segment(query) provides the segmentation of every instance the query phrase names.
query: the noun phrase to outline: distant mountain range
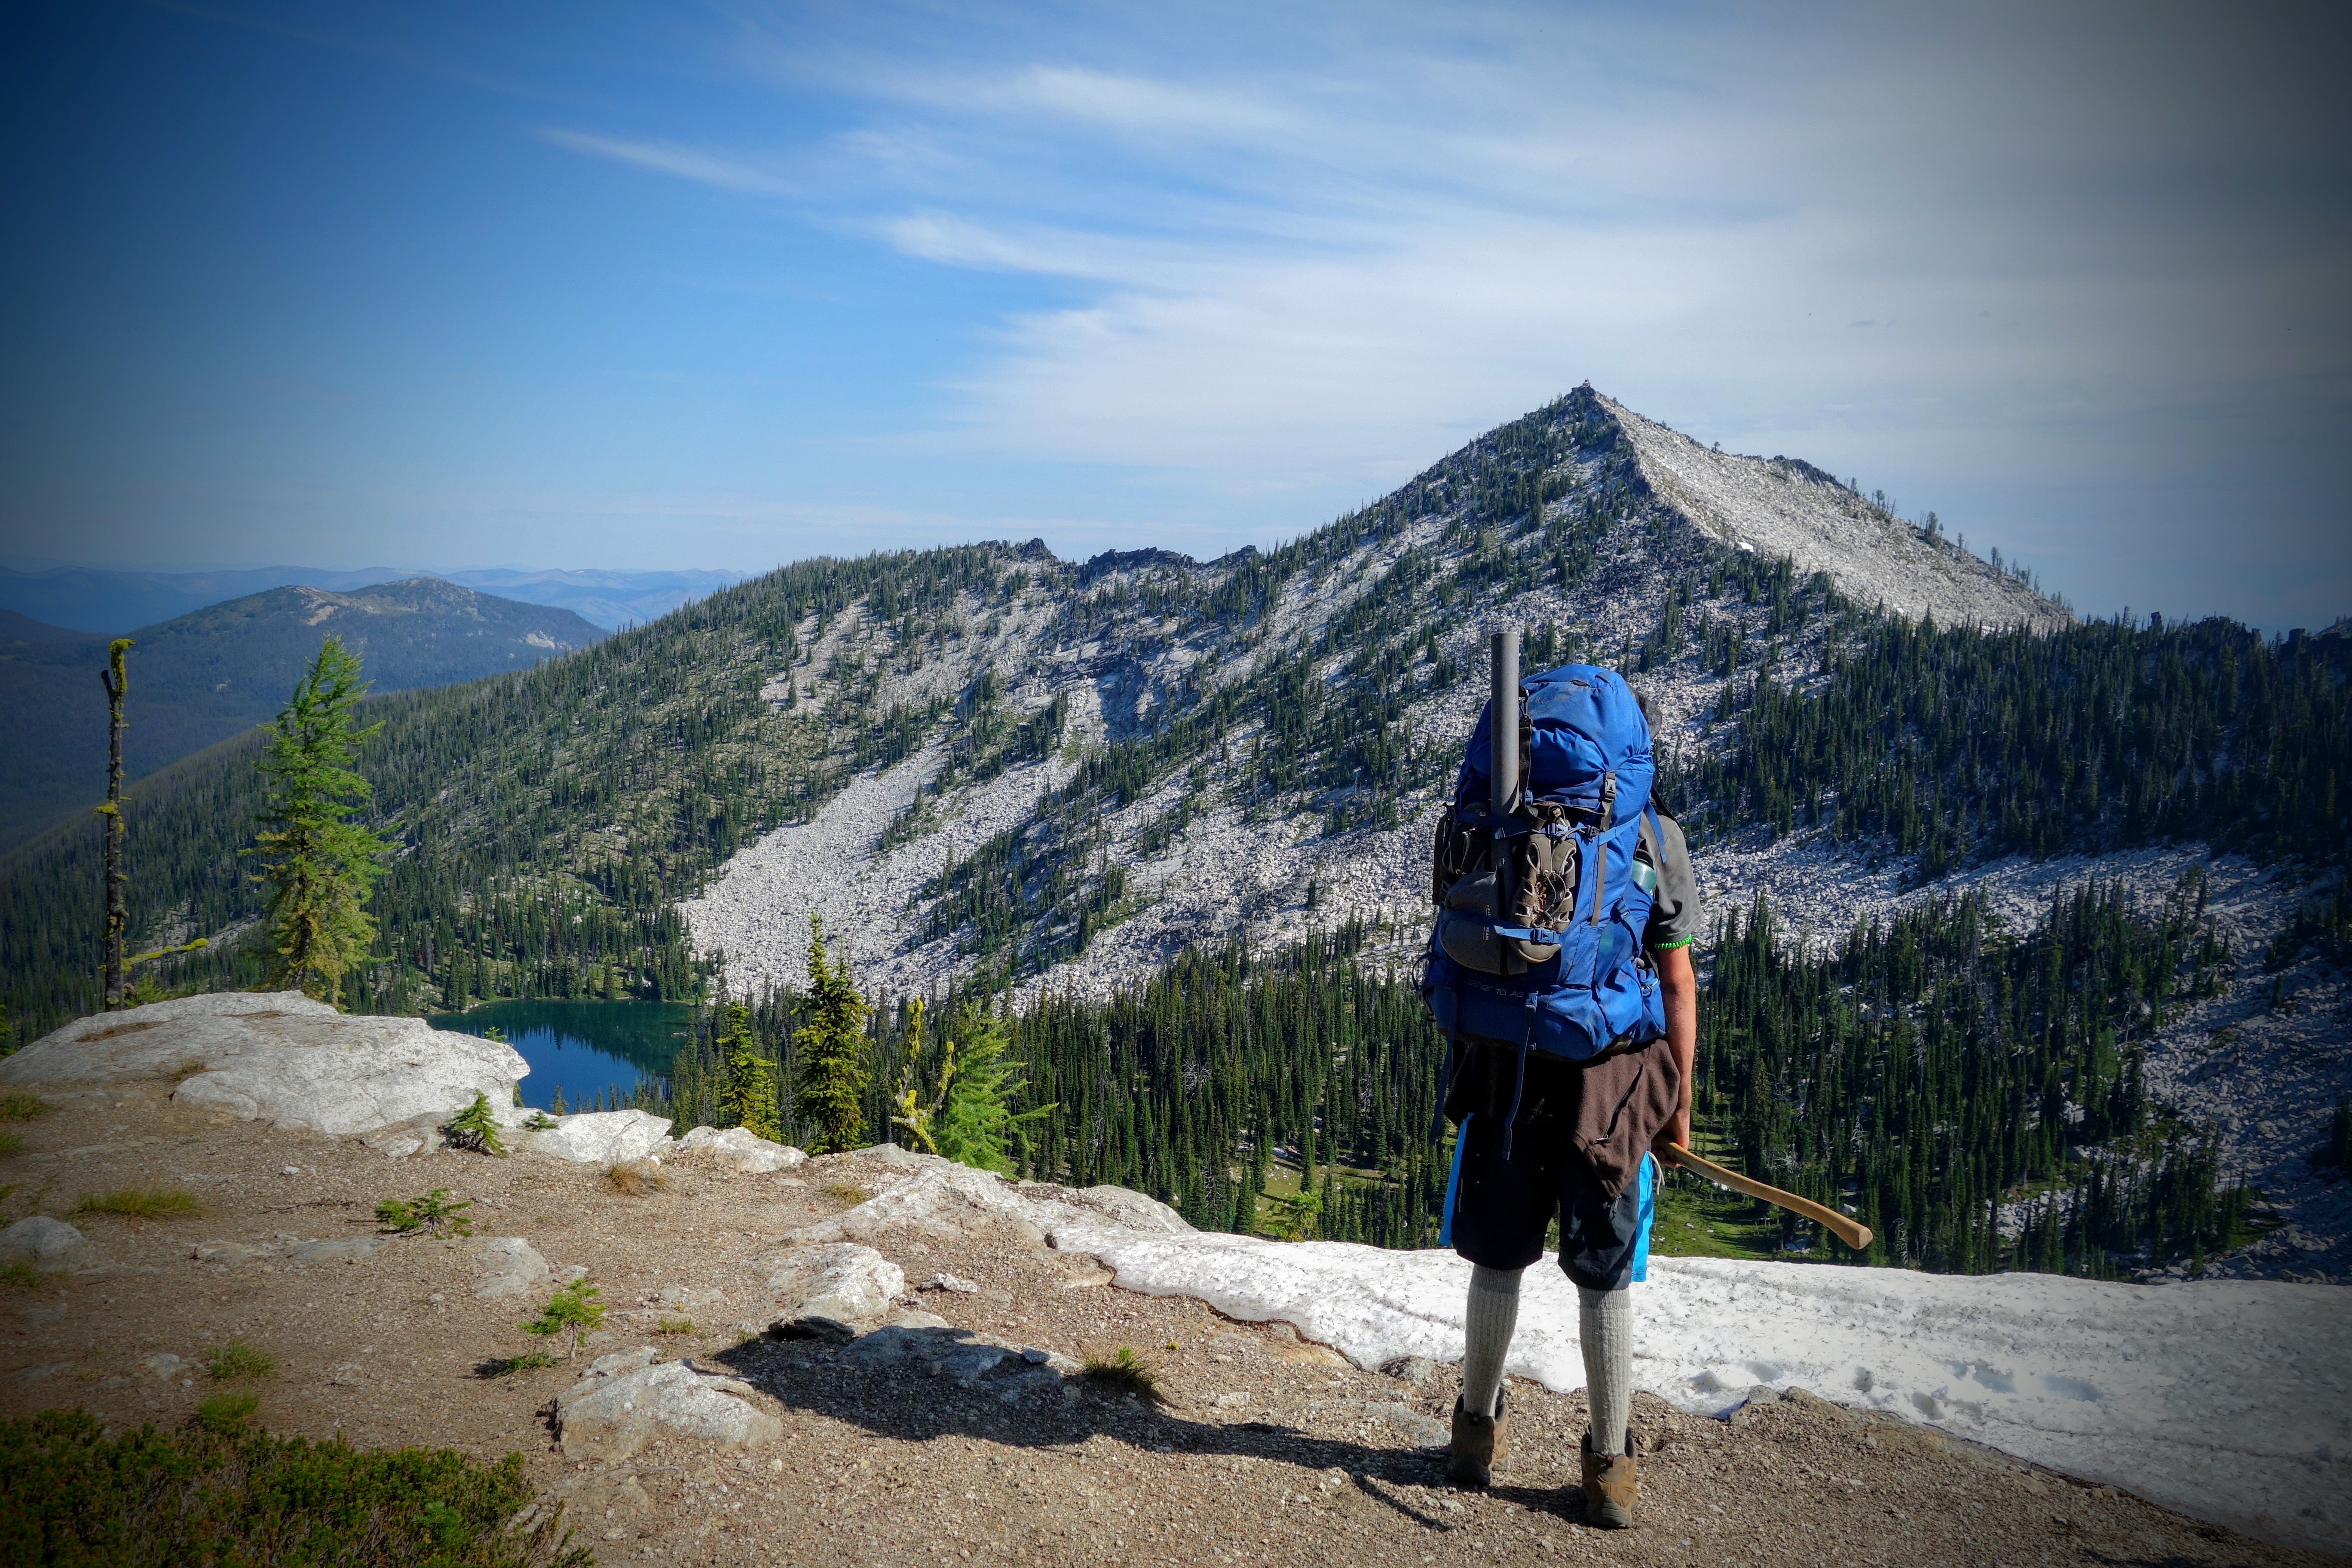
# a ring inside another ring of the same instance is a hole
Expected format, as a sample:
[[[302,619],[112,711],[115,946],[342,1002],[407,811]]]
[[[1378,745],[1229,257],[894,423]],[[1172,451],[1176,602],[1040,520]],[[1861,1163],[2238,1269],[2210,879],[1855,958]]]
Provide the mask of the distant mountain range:
[[[55,626],[110,635],[184,616],[192,611],[274,588],[296,584],[341,593],[426,575],[524,603],[567,609],[607,632],[650,621],[676,607],[741,580],[743,574],[719,571],[578,571],[499,569],[435,572],[415,568],[375,567],[338,572],[294,565],[179,573],[137,572],[74,566],[31,573],[0,568],[0,607]]]
[[[325,636],[335,635],[362,658],[365,674],[379,693],[441,685],[530,667],[550,657],[599,641],[604,630],[569,610],[516,602],[426,576],[346,592],[288,585],[215,605],[131,632],[125,775],[134,780],[274,716]],[[105,662],[108,637],[0,610],[0,843],[102,795],[107,740],[105,703],[96,674]]]

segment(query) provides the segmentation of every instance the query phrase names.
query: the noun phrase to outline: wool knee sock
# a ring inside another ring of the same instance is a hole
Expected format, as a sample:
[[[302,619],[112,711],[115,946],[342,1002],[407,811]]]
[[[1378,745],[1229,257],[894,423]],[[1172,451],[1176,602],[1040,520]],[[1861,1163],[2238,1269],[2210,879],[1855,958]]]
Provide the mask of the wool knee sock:
[[[1465,1410],[1476,1415],[1492,1415],[1500,1387],[1504,1364],[1515,1329],[1522,1271],[1474,1266],[1467,1300],[1465,1352],[1463,1363],[1462,1404]]]
[[[1623,1288],[1605,1292],[1580,1288],[1580,1340],[1587,1374],[1591,1447],[1595,1454],[1611,1458],[1623,1453],[1630,1416],[1632,1374],[1633,1329],[1630,1289]]]

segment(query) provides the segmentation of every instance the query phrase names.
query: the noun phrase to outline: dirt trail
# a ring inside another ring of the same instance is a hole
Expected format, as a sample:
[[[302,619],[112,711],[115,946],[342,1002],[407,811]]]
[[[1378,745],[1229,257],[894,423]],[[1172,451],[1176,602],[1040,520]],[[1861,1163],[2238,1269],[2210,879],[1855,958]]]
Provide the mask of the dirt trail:
[[[1418,1383],[1355,1370],[1288,1331],[1228,1321],[1198,1302],[1123,1293],[1091,1259],[1051,1251],[1016,1225],[877,1238],[912,1286],[948,1271],[979,1290],[918,1290],[911,1304],[993,1343],[1078,1355],[1129,1345],[1154,1357],[1167,1402],[1158,1408],[1082,1378],[1020,1403],[905,1367],[866,1367],[811,1342],[742,1341],[732,1326],[768,1305],[750,1258],[903,1174],[866,1155],[811,1162],[788,1175],[744,1175],[687,1157],[669,1164],[670,1190],[629,1198],[605,1190],[599,1172],[531,1155],[501,1160],[446,1152],[391,1162],[351,1141],[286,1132],[173,1107],[161,1085],[52,1099],[0,1165],[5,1215],[68,1215],[89,1238],[81,1257],[36,1287],[0,1287],[0,1415],[79,1404],[112,1425],[181,1422],[209,1390],[198,1360],[214,1344],[243,1340],[275,1358],[258,1417],[278,1431],[457,1448],[488,1459],[516,1450],[604,1561],[716,1563],[1157,1563],[1338,1564],[1551,1561],[1731,1564],[2274,1564],[2319,1563],[1906,1426],[1801,1398],[1744,1412],[1731,1423],[1683,1415],[1643,1395],[1634,1423],[1645,1440],[1640,1528],[1615,1534],[1583,1528],[1570,1490],[1583,1400],[1514,1383],[1518,1448],[1501,1485],[1486,1496],[1448,1489],[1430,1449],[1455,1393],[1450,1367]],[[516,1325],[548,1292],[481,1301],[479,1243],[389,1240],[363,1258],[296,1264],[287,1243],[371,1236],[374,1203],[440,1186],[470,1202],[478,1234],[525,1237],[557,1271],[584,1265],[613,1312],[594,1351],[648,1343],[751,1381],[786,1429],[781,1443],[740,1455],[662,1443],[616,1465],[565,1462],[550,1418],[566,1368],[484,1378],[481,1364],[541,1347]],[[148,1221],[69,1213],[82,1194],[133,1186],[186,1189],[200,1213]],[[158,1353],[192,1363],[167,1377],[150,1369]],[[661,1333],[661,1320],[688,1318],[692,1332]]]

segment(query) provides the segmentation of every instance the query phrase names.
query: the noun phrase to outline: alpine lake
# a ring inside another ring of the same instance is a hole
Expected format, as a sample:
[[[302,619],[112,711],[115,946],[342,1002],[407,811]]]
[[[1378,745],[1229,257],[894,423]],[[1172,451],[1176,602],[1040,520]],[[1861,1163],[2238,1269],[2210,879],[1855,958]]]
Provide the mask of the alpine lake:
[[[486,1003],[461,1014],[431,1016],[432,1027],[485,1037],[494,1026],[527,1061],[530,1070],[520,1085],[523,1104],[551,1112],[558,1088],[566,1111],[578,1111],[610,1091],[625,1098],[641,1078],[667,1079],[689,1026],[694,1009],[683,1003],[577,1000],[512,1000]]]

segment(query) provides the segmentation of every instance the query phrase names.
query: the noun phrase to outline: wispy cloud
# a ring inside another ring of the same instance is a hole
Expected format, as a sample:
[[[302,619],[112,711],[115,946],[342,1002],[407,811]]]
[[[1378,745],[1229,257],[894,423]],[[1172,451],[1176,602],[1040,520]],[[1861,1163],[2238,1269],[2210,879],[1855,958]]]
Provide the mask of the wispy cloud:
[[[545,141],[566,149],[730,190],[779,196],[807,195],[806,188],[772,171],[738,159],[676,142],[624,140],[555,127],[541,127],[537,133]]]

